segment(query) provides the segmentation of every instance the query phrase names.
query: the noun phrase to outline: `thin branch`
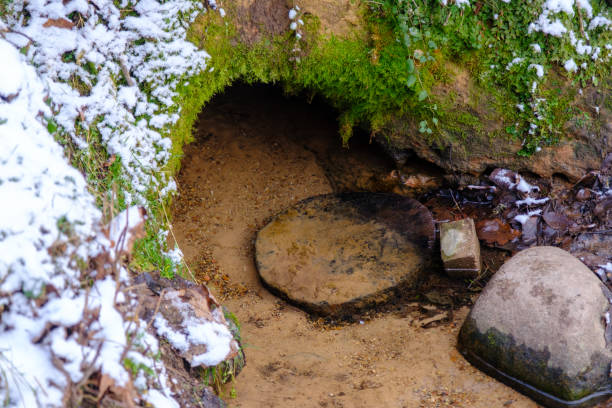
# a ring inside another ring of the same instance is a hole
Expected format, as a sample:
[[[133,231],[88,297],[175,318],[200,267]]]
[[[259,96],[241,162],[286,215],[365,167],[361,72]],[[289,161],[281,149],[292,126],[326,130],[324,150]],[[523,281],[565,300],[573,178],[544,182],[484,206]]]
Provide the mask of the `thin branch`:
[[[169,220],[169,219],[164,203],[163,199],[159,193],[159,190],[158,193],[162,209],[166,221],[170,232],[174,241],[175,245],[180,248],[178,241],[173,231],[172,225]],[[193,282],[198,283],[195,276],[189,267],[189,266],[183,257],[183,262],[193,281]]]
[[[127,83],[129,87],[135,86],[135,83],[131,76],[126,64],[124,57],[120,57],[119,60],[119,64],[121,68],[123,74],[125,78]]]

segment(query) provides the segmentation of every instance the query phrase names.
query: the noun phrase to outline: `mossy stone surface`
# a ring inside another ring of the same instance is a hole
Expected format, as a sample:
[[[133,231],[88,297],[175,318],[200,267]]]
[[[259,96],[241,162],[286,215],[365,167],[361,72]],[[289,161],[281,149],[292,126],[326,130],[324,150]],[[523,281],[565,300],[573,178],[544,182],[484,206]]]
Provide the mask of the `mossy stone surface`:
[[[516,380],[512,385],[547,406],[571,406],[571,401],[589,400],[589,396],[612,391],[609,376],[612,351],[606,340],[606,314],[610,311],[609,293],[597,278],[585,265],[565,251],[554,247],[533,247],[519,253],[504,264],[487,285],[461,328],[459,339],[459,349],[475,366],[491,366],[500,376]]]
[[[242,0],[224,5],[228,15],[222,18],[218,13],[204,13],[189,29],[189,39],[211,54],[210,69],[185,80],[176,101],[181,107],[181,118],[172,130],[173,158],[168,166],[173,173],[178,169],[182,145],[191,140],[190,131],[202,106],[217,92],[237,81],[280,84],[288,93],[323,97],[338,113],[340,137],[347,143],[355,126],[367,128],[377,142],[389,146],[391,150],[408,150],[450,172],[477,175],[496,167],[533,172],[545,178],[557,173],[575,181],[588,171],[599,168],[606,153],[612,150],[612,114],[609,95],[610,81],[597,87],[585,87],[582,96],[575,95],[575,84],[562,74],[550,73],[551,80],[542,87],[556,107],[555,116],[562,129],[555,132],[559,145],[542,145],[542,149],[529,157],[517,156],[524,148],[523,135],[511,135],[507,129],[517,123],[516,97],[500,87],[482,80],[481,73],[474,69],[478,56],[467,54],[461,59],[436,51],[431,60],[410,68],[406,63],[414,57],[396,39],[392,29],[371,15],[368,3],[359,1],[306,1],[301,4],[300,39],[289,27],[288,11],[294,3],[277,0],[266,2]],[[421,101],[417,89],[406,84],[414,82],[410,69],[418,70],[419,84],[429,95]],[[420,123],[429,123],[431,133],[422,133]]]

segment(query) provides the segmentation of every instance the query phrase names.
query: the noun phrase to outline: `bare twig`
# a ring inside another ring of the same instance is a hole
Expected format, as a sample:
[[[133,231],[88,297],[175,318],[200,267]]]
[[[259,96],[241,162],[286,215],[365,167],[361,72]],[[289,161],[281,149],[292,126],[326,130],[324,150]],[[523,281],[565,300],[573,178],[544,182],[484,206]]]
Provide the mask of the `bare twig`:
[[[577,12],[579,20],[580,30],[582,37],[585,37],[582,15],[581,8],[579,4],[576,4]]]
[[[612,235],[612,230],[601,230],[597,231],[583,231],[580,233],[587,234],[599,234],[608,235]]]
[[[460,212],[463,217],[466,217],[465,213],[464,213],[456,200],[452,191],[453,190],[449,190],[450,192],[451,197],[456,207]]]
[[[168,288],[164,288],[160,293],[159,298],[158,300],[153,314],[145,329],[146,332],[150,327],[155,317],[159,311],[159,310],[163,296],[164,296],[167,289]]]
[[[493,192],[497,190],[495,186],[485,186],[471,185],[467,185],[466,188],[472,190],[489,190],[493,191]]]
[[[131,75],[128,69],[125,61],[123,57],[119,57],[119,64],[121,68],[123,74],[125,78],[127,83],[129,87],[135,86],[135,83],[131,76]]]
[[[159,190],[158,193],[163,213],[168,226],[169,231],[171,234],[175,244],[180,250],[180,247],[176,238],[175,233],[174,235],[172,224],[171,224],[165,207],[163,199],[159,193]],[[193,282],[198,283],[195,276],[189,267],[189,266],[185,260],[183,258],[183,262],[193,281]]]
[[[24,33],[17,31],[13,29],[9,29],[5,32],[7,32],[20,35],[26,38],[29,42],[28,47],[31,43],[32,44],[36,42],[29,36]]]

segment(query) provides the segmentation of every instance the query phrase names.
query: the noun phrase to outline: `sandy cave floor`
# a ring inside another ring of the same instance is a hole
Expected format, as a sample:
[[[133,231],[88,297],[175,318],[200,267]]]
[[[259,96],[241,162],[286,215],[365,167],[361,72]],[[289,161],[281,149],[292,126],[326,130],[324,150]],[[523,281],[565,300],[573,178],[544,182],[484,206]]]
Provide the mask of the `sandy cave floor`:
[[[231,407],[467,407],[480,408],[501,407],[528,408],[539,407],[534,402],[475,369],[455,349],[457,333],[469,310],[464,306],[447,315],[442,324],[428,325],[423,313],[431,310],[431,306],[406,301],[400,313],[373,313],[352,324],[342,325],[324,324],[268,292],[259,281],[253,259],[253,242],[257,230],[273,215],[304,198],[337,190],[339,182],[329,175],[335,165],[357,185],[372,177],[369,172],[389,172],[393,167],[386,159],[372,153],[373,145],[355,143],[349,151],[341,148],[333,113],[296,99],[285,99],[273,88],[238,86],[217,97],[205,109],[199,120],[196,141],[187,147],[178,180],[180,196],[175,203],[173,213],[174,234],[190,266],[200,279],[208,281],[220,300],[240,319],[247,364],[234,383],[227,385],[222,396]]]

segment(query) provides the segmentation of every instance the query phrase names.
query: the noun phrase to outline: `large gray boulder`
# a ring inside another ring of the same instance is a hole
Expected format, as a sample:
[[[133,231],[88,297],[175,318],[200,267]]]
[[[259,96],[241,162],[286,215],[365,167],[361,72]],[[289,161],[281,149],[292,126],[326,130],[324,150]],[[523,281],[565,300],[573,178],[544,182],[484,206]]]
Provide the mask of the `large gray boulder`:
[[[468,316],[459,334],[459,350],[473,364],[521,391],[547,407],[589,406],[611,394],[610,372],[612,353],[605,334],[610,320],[609,292],[586,266],[567,252],[555,247],[533,247],[517,254],[504,264],[487,285]]]
[[[370,193],[344,193],[312,197],[279,214],[259,232],[256,241],[256,264],[262,280],[275,292],[314,313],[329,315],[351,314],[374,304],[384,302],[401,292],[416,287],[434,258],[434,224],[431,214],[425,207],[415,200],[397,195]]]

